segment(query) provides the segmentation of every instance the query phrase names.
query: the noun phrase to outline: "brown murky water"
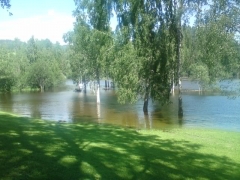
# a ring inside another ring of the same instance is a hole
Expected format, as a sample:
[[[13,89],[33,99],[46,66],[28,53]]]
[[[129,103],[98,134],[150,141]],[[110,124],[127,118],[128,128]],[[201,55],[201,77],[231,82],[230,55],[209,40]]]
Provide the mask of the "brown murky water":
[[[44,119],[54,121],[63,120],[72,123],[86,122],[115,124],[116,125],[141,129],[162,129],[175,127],[196,126],[240,131],[240,98],[232,100],[224,96],[216,95],[200,95],[196,92],[183,94],[183,102],[184,118],[179,120],[177,116],[177,95],[171,97],[172,103],[163,107],[159,106],[157,102],[154,103],[150,101],[149,108],[149,114],[145,116],[142,110],[143,101],[140,101],[135,104],[130,104],[122,105],[118,103],[115,91],[113,89],[109,90],[104,90],[102,87],[100,93],[101,97],[101,104],[96,104],[96,96],[89,88],[86,93],[80,92],[74,92],[75,85],[71,81],[67,81],[66,85],[54,91],[41,93],[39,92],[33,92],[6,94],[0,94],[0,111],[12,112],[24,116]],[[197,84],[192,84],[189,82],[185,82],[185,87],[195,88]],[[102,81],[102,86],[105,84]]]

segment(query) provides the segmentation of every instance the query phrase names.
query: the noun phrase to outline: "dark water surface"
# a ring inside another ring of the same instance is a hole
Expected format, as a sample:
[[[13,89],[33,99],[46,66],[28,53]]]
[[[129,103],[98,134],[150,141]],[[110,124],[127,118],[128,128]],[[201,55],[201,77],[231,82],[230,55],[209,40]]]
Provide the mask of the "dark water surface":
[[[177,116],[177,94],[171,97],[172,103],[161,108],[157,103],[149,102],[149,114],[145,116],[142,110],[143,102],[140,101],[133,105],[121,105],[117,103],[117,98],[114,90],[103,90],[102,88],[104,84],[103,81],[100,93],[101,95],[101,103],[97,106],[96,99],[96,95],[92,92],[89,89],[86,94],[82,92],[78,93],[73,91],[75,87],[71,81],[67,81],[66,85],[54,91],[41,93],[39,92],[32,92],[5,94],[0,94],[0,111],[11,112],[19,114],[23,116],[38,118],[55,121],[64,120],[73,123],[87,122],[106,123],[129,127],[144,129],[162,129],[176,127],[202,127],[213,128],[236,131],[240,131],[240,98],[230,99],[225,96],[211,94],[205,95],[201,95],[197,92],[189,92],[183,93],[183,104],[184,116],[180,121]],[[198,86],[189,82],[183,82],[183,86],[194,89]]]

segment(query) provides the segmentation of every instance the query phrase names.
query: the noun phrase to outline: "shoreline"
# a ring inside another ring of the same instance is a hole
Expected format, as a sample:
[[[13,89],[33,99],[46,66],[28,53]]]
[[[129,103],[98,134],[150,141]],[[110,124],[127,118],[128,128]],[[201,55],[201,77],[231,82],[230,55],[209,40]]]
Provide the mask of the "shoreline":
[[[92,122],[84,121],[76,123],[63,120],[58,120],[40,119],[31,117],[23,116],[19,114],[8,112],[0,111],[0,116],[6,114],[4,115],[9,115],[15,117],[24,118],[30,121],[41,121],[52,124],[66,124],[73,125],[90,124],[102,126],[111,126],[113,127],[126,129],[140,131],[164,131],[169,131],[177,129],[177,130],[192,129],[201,130],[218,131],[229,132],[233,132],[240,133],[240,130],[236,129],[227,129],[212,127],[194,126],[187,126],[181,127],[183,126],[176,126],[178,125],[171,127],[164,127],[160,129],[156,129],[154,128],[150,129],[146,129],[137,127],[128,126],[124,126],[116,124],[106,123]]]

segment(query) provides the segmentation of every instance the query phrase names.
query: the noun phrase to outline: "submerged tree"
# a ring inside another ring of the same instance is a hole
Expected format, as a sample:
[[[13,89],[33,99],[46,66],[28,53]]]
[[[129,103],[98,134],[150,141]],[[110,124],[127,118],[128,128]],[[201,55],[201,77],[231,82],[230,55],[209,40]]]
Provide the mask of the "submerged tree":
[[[72,41],[73,49],[77,56],[73,58],[74,62],[72,63],[78,65],[77,67],[73,67],[73,72],[78,74],[82,77],[86,77],[90,80],[97,80],[97,102],[100,103],[99,91],[100,83],[100,78],[104,76],[104,67],[106,58],[105,57],[105,52],[112,43],[112,40],[109,21],[110,21],[109,10],[109,5],[110,1],[99,1],[101,0],[93,1],[85,1],[75,0],[76,8],[74,15],[77,21],[75,25],[74,32],[72,37]]]
[[[103,32],[106,33],[109,31],[109,24],[113,9],[114,9],[117,15],[118,23],[118,37],[123,40],[116,42],[114,46],[123,46],[119,48],[114,48],[111,50],[115,50],[115,60],[107,65],[113,69],[117,68],[122,69],[121,63],[130,65],[127,69],[130,72],[130,68],[132,67],[131,72],[137,72],[133,77],[131,73],[126,73],[123,75],[127,79],[131,79],[134,77],[136,83],[129,87],[129,83],[120,78],[122,75],[117,73],[123,73],[119,70],[113,73],[115,79],[120,88],[119,95],[122,102],[126,101],[130,97],[131,101],[140,97],[144,99],[143,111],[148,112],[148,102],[150,98],[154,100],[160,100],[162,103],[168,101],[172,84],[176,82],[177,74],[177,54],[180,50],[176,48],[179,38],[177,13],[175,1],[169,0],[171,1],[136,1],[130,0],[122,2],[122,1],[97,1],[75,1],[77,6],[76,14],[78,15],[76,20],[85,19],[86,26],[89,26],[89,32],[96,32],[97,38],[102,37]],[[126,58],[135,56],[139,65],[136,67],[125,61],[136,61]],[[103,53],[103,51],[98,51],[95,55],[94,60],[96,61]],[[122,51],[125,49],[131,47],[128,51]],[[101,68],[106,70],[106,64]],[[96,68],[97,75],[99,72],[99,68]],[[119,66],[113,68],[113,64]],[[80,35],[81,31],[75,34]],[[91,43],[90,38],[87,43]],[[82,51],[84,51],[85,47],[82,47]],[[94,54],[91,51],[91,57]],[[94,43],[95,47],[98,43]],[[101,44],[102,48],[105,45]]]
[[[1,63],[0,70],[0,91],[11,91],[14,86],[15,82],[17,81],[17,77],[19,76],[18,66],[16,62],[14,60],[16,55],[7,49],[3,47],[0,47],[0,65]]]
[[[137,92],[144,100],[143,112],[147,112],[148,99],[157,100],[163,103],[167,102],[169,99],[171,88],[174,83],[179,82],[178,78],[180,74],[180,55],[181,33],[181,20],[180,12],[181,8],[177,2],[172,0],[166,1],[132,1],[128,0],[121,4],[120,2],[116,1],[116,12],[119,24],[119,29],[122,33],[123,39],[127,39],[125,42],[131,41],[137,54],[137,58],[141,59],[141,65],[138,70],[138,79],[139,87]]]
[[[28,71],[28,84],[33,88],[39,88],[42,92],[46,89],[48,89],[58,85],[59,84],[63,81],[64,77],[63,73],[60,68],[59,63],[60,58],[57,52],[55,51],[57,50],[49,40],[38,41],[33,38],[31,38],[28,42],[28,47],[27,51],[28,57],[30,64]]]
[[[238,30],[237,25],[239,14],[239,5],[238,1],[208,0],[201,1],[189,0],[130,0],[121,1],[111,0],[106,1],[96,0],[75,0],[76,6],[75,16],[77,20],[75,27],[73,48],[76,48],[74,52],[80,53],[78,57],[86,69],[93,69],[87,71],[95,75],[98,81],[106,71],[106,69],[112,68],[109,73],[119,86],[118,97],[121,102],[129,101],[134,103],[139,97],[144,100],[143,111],[147,112],[149,99],[160,101],[161,103],[168,102],[172,85],[177,83],[179,90],[179,117],[183,116],[181,89],[182,65],[189,74],[194,73],[200,73],[206,77],[201,79],[212,83],[215,78],[223,75],[214,71],[221,67],[221,73],[225,74],[229,69],[233,68],[232,64],[236,62],[236,52],[234,45],[233,34]],[[118,26],[112,39],[109,26],[113,11],[116,13]],[[196,23],[192,25],[195,27],[190,36],[185,31],[190,24],[190,17],[195,17]],[[231,51],[227,52],[226,47],[231,44]],[[106,52],[111,48],[110,56],[105,56]],[[229,14],[233,20],[228,18]],[[223,52],[220,48],[224,48]]]
[[[43,90],[57,86],[65,79],[69,76],[70,72],[69,63],[64,48],[58,44],[53,44],[48,40],[37,40],[32,37],[27,43],[22,42],[18,39],[13,40],[0,40],[0,91],[8,91],[29,89],[31,88]]]

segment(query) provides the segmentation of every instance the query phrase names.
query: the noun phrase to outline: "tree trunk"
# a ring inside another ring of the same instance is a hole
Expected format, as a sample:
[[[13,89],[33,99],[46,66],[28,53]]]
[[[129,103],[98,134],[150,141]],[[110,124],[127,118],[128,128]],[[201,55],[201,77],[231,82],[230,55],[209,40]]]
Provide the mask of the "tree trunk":
[[[111,84],[111,88],[113,88],[114,90],[115,86],[114,81],[113,81],[109,84]]]
[[[107,80],[105,80],[105,89],[107,89]]]
[[[85,76],[83,76],[83,78],[84,90],[83,89],[84,93],[86,93],[87,89],[86,85],[87,85]]]
[[[148,114],[148,107],[149,93],[149,89],[147,85],[146,90],[144,98],[144,102],[143,109],[144,114]]]
[[[96,72],[97,76],[97,103],[100,104],[100,79],[99,70],[98,67]]]
[[[144,114],[148,114],[148,97],[145,97],[144,100],[143,110]]]
[[[182,100],[181,89],[181,75],[180,71],[181,65],[181,42],[182,38],[181,29],[181,12],[180,13],[177,18],[178,18],[177,29],[177,68],[178,84],[178,114],[179,118],[182,118],[183,116]],[[180,1],[178,12],[179,11],[182,11],[182,1]],[[176,1],[175,2],[176,4]]]
[[[109,82],[109,80],[107,80],[107,88],[110,89]]]
[[[99,104],[98,102],[97,107],[97,112],[98,122],[100,122],[101,114],[100,102]]]
[[[40,91],[43,92],[44,92],[44,85],[40,85]]]
[[[180,70],[180,65],[181,61],[180,56],[180,43],[178,43],[178,55],[177,53],[178,61],[178,115],[181,119],[183,117],[183,113],[182,102],[182,98],[181,85]]]
[[[98,83],[97,86],[97,103],[100,104],[100,88]]]
[[[172,83],[171,92],[174,96],[175,86],[174,82],[175,84],[174,79],[174,74],[173,76]]]

